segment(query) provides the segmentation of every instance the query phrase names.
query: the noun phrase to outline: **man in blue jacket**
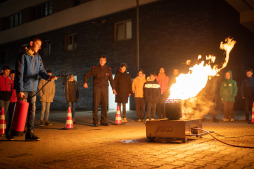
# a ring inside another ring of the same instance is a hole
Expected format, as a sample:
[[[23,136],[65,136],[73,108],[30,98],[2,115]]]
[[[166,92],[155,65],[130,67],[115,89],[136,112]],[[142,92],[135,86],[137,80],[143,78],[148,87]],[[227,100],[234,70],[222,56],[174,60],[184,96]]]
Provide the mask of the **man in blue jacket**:
[[[16,73],[15,79],[14,81],[18,99],[23,99],[28,101],[29,105],[28,113],[27,118],[27,130],[25,138],[27,140],[35,140],[39,141],[40,139],[33,132],[34,128],[34,124],[36,105],[36,96],[35,96],[38,85],[39,76],[40,77],[46,80],[54,80],[57,78],[54,76],[50,76],[45,70],[43,65],[42,60],[38,52],[41,47],[42,42],[40,38],[35,37],[34,36],[29,43],[29,47],[25,49],[24,53],[21,54],[17,59],[15,67]]]

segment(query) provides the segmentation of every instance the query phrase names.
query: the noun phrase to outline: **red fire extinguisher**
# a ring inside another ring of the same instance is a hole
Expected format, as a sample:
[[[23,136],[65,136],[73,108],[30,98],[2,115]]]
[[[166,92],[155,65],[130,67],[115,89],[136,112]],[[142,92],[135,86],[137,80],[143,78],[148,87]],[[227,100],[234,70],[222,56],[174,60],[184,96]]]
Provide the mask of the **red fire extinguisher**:
[[[11,130],[11,135],[14,136],[22,136],[24,132],[26,121],[29,105],[29,103],[23,100],[16,102],[15,110],[14,113],[12,121]],[[35,97],[39,92],[41,90],[51,81],[47,81],[36,93],[36,94],[31,97]],[[55,77],[61,77],[61,75],[57,76]]]
[[[29,103],[25,101],[21,100],[23,101],[20,101],[16,102],[16,103],[13,119],[12,118],[11,135],[14,136],[21,136],[23,135],[26,121],[28,109],[29,107]]]

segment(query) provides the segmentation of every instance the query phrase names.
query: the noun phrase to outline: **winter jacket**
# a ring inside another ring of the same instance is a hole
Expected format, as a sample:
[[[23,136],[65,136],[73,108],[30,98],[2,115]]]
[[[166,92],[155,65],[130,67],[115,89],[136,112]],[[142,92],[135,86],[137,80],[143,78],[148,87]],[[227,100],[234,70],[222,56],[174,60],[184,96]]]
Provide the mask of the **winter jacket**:
[[[138,75],[133,81],[132,86],[132,90],[134,94],[135,92],[135,97],[138,98],[143,98],[144,96],[144,92],[143,94],[144,88],[144,84],[146,83],[146,79],[145,76],[141,77],[141,79]]]
[[[5,101],[10,100],[12,92],[12,86],[13,84],[11,80],[8,76],[0,75],[0,100],[4,100]]]
[[[144,92],[145,100],[149,103],[158,103],[159,100],[161,95],[160,93],[161,93],[160,85],[155,81],[147,81],[144,86]]]
[[[41,89],[42,88],[42,90],[40,90],[39,95],[40,93],[40,101],[43,102],[53,102],[53,100],[55,93],[55,82],[53,81],[47,82],[49,81],[42,79],[39,81],[38,90]],[[41,87],[44,85],[45,85],[43,88]],[[45,84],[48,82],[48,84],[46,85]]]
[[[254,97],[254,77],[248,78],[250,77],[246,77],[245,80],[244,78],[241,84],[241,97],[245,97],[251,99],[253,99]]]
[[[160,81],[159,77],[157,76],[156,75],[156,80],[160,86],[161,90],[161,94],[162,94],[168,91],[169,87],[169,78],[167,75],[164,80],[165,81]]]
[[[100,65],[95,65],[97,66],[93,66],[91,70],[84,76],[83,82],[86,83],[87,83],[87,81],[92,75],[93,77],[93,83],[94,87],[105,88],[103,87],[108,87],[108,79],[110,82],[111,86],[114,91],[115,88],[114,81],[113,81],[111,68],[110,68],[106,65],[103,66],[103,67]]]
[[[37,54],[33,55],[28,53],[28,49],[25,53],[19,56],[18,57],[16,61],[15,67],[16,73],[14,83],[15,81],[15,88],[17,92],[17,93],[27,91],[36,91],[38,86],[39,78],[40,77],[46,80],[48,79],[50,75],[47,74],[45,70],[43,65],[42,60],[39,54]]]
[[[232,80],[232,73],[231,71],[227,71],[231,74],[231,76],[229,80],[225,78],[222,82],[220,88],[220,93],[221,99],[222,101],[226,101],[235,102],[235,97],[237,94],[238,88],[236,82],[237,81]]]
[[[13,86],[12,91],[12,95],[10,99],[10,103],[14,103],[17,102],[16,90],[14,88],[14,81],[12,81],[12,88]]]
[[[68,102],[77,102],[79,99],[79,95],[78,86],[76,80],[72,80],[74,81],[67,81],[65,86],[65,90],[66,100]]]
[[[116,89],[115,89],[117,94],[115,96],[115,102],[120,103],[127,103],[128,101],[129,94],[132,94],[132,86],[131,79],[129,75],[126,71],[123,73],[120,71],[118,71],[115,76],[114,80]]]

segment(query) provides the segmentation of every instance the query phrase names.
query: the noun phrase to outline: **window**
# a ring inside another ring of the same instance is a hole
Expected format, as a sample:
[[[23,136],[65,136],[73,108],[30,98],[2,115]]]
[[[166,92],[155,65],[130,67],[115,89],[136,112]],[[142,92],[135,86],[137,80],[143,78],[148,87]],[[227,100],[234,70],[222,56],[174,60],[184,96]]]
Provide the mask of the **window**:
[[[131,20],[129,20],[120,22],[114,24],[114,40],[116,41],[120,41],[127,40],[132,38],[132,24]]]
[[[73,51],[77,49],[77,43],[76,39],[77,35],[75,32],[74,34],[70,34],[65,36],[65,51]]]
[[[16,13],[16,14],[9,16],[8,20],[9,18],[9,28],[10,28],[20,25],[22,22],[22,13],[20,12]]]
[[[36,19],[47,16],[53,13],[53,7],[52,0],[50,0],[46,2],[35,7],[34,8],[34,19]]]
[[[41,51],[43,56],[49,56],[51,53],[51,41],[44,41],[43,40],[42,45],[41,49],[42,47]]]

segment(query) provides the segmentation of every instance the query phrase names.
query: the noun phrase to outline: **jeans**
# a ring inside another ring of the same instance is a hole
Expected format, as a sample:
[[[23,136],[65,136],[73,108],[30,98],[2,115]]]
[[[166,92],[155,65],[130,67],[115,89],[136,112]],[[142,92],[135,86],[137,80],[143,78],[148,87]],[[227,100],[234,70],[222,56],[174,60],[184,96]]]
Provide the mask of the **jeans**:
[[[35,118],[36,104],[36,96],[33,95],[35,95],[37,93],[35,91],[31,92],[24,92],[25,96],[28,99],[23,99],[29,103],[29,105],[27,117],[27,131],[28,133],[34,130],[34,122]],[[31,97],[33,96],[34,96],[35,97]]]
[[[0,100],[0,108],[4,107],[4,112],[6,116],[9,106],[10,102],[10,100],[6,101],[2,100]]]
[[[136,103],[136,108],[137,118],[139,119],[143,119],[144,118],[145,106],[144,98],[140,98],[136,97],[135,99]]]
[[[51,102],[41,102],[42,104],[41,115],[40,120],[43,121],[44,119],[44,114],[46,110],[45,118],[45,121],[48,121],[50,109],[50,106]]]
[[[75,118],[75,102],[68,102],[68,106],[71,107],[72,117],[73,118]]]
[[[155,117],[156,107],[157,103],[154,103],[148,102],[147,108],[147,112],[146,117],[148,119],[154,118]]]
[[[248,121],[249,121],[249,117],[252,113],[252,110],[251,112],[253,104],[254,100],[254,99],[249,98],[245,98],[244,100],[244,104],[245,116],[245,120]]]
[[[225,113],[224,118],[229,119],[229,115],[231,119],[234,119],[234,102],[226,101],[222,102],[224,103],[224,111]]]
[[[12,124],[12,120],[14,113],[15,106],[16,102],[12,102],[14,103],[10,103],[9,106],[9,117],[6,130],[6,135],[9,135],[10,133],[11,126]]]
[[[123,118],[126,118],[126,103],[121,103],[117,103],[117,107],[118,105],[121,112],[121,104],[123,105]]]

